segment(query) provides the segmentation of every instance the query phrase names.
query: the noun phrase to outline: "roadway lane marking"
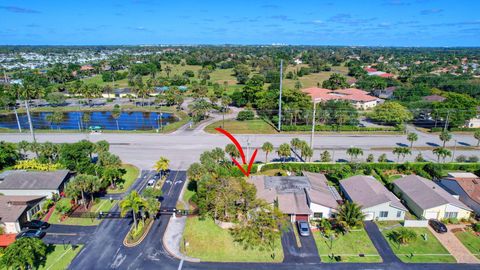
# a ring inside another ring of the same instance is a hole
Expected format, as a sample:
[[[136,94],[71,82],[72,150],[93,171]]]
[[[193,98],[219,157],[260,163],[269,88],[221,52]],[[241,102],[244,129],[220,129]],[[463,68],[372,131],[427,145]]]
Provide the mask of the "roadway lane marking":
[[[180,263],[177,270],[181,270],[183,265],[184,260],[182,259],[180,262]]]
[[[47,230],[47,234],[50,235],[66,236],[75,236],[79,234],[75,233],[49,233]]]
[[[178,176],[179,170],[177,170],[174,178],[172,182],[173,183],[175,183],[177,176]],[[171,185],[168,192],[167,193],[169,196],[172,189],[174,186],[172,183]]]

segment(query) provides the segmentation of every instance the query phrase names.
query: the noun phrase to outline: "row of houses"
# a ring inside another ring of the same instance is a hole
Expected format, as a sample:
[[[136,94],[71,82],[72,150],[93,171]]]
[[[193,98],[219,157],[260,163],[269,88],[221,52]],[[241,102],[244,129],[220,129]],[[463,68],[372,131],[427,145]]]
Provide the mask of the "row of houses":
[[[8,234],[20,232],[23,224],[33,218],[35,214],[41,210],[46,200],[62,193],[65,185],[74,175],[67,170],[61,170],[49,172],[42,172],[15,170],[7,171],[0,174],[0,226],[4,228],[4,232]]]
[[[474,174],[462,173],[452,173],[447,177],[438,182],[431,181],[416,175],[410,175],[399,178],[393,182],[393,192],[389,191],[383,184],[371,176],[359,175],[342,180],[339,186],[340,194],[334,186],[329,185],[327,179],[324,174],[303,172],[303,176],[253,176],[249,180],[257,189],[257,196],[272,204],[276,204],[282,212],[289,216],[291,221],[309,220],[324,218],[334,218],[338,211],[339,206],[344,203],[344,199],[360,205],[366,220],[386,221],[391,220],[405,220],[407,212],[411,212],[420,219],[469,218],[473,212],[480,215],[480,178]]]

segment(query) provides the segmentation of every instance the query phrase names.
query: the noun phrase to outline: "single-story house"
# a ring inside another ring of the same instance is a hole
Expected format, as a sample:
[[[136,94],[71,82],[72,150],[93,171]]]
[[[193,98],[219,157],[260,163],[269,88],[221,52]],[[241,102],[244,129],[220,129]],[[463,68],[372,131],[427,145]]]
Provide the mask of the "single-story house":
[[[0,193],[4,195],[18,196],[42,196],[51,198],[53,194],[59,194],[63,191],[65,183],[74,175],[67,170],[60,170],[48,172],[40,171],[9,170],[0,174]]]
[[[373,94],[378,97],[382,99],[389,99],[393,98],[394,93],[397,88],[398,87],[393,86],[383,89],[379,89],[373,90]]]
[[[289,216],[292,222],[302,220],[307,221],[311,219],[329,218],[334,216],[341,201],[341,197],[335,189],[327,184],[327,180],[323,174],[313,173],[304,173],[304,176],[252,176],[248,181],[254,184],[257,190],[257,197],[264,200],[268,203],[273,204],[277,202],[280,210],[285,214]]]
[[[478,215],[480,215],[480,177],[472,173],[464,172],[450,172],[446,177],[439,180],[441,186],[451,193],[458,196],[460,201],[469,207]]]
[[[40,210],[44,200],[45,196],[8,196],[2,195],[0,198],[0,226],[4,227],[5,233],[19,233],[23,224],[24,223],[32,219],[33,215]]]
[[[408,175],[394,181],[394,191],[405,203],[416,216],[426,219],[463,218],[469,218],[472,210],[466,205],[438,185],[432,181],[416,175]]]
[[[364,220],[378,220],[382,221],[389,220],[404,220],[407,209],[394,194],[390,192],[387,188],[372,176],[357,175],[340,181],[340,188],[345,197],[350,201],[355,203],[361,206],[362,212],[366,215]]]
[[[368,92],[358,89],[354,88],[340,89],[334,90],[322,88],[314,87],[302,89],[302,92],[306,93],[312,98],[313,102],[325,102],[331,100],[344,100],[350,102],[355,108],[360,109],[367,109],[375,107],[378,103],[378,98],[371,96]]]

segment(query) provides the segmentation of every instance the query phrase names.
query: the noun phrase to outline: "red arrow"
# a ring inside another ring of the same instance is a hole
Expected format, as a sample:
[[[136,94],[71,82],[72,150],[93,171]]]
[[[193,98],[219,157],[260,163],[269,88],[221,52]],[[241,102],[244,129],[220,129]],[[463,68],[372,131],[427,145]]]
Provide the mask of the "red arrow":
[[[243,165],[247,164],[246,162],[245,155],[241,146],[234,136],[227,131],[221,128],[214,128],[218,131],[226,136],[233,142],[237,149],[238,150],[243,162]],[[246,172],[244,168],[243,167],[236,159],[232,158],[232,160],[237,167],[241,170],[244,175],[248,177],[250,175],[251,169],[258,151],[258,149],[255,149],[250,159],[247,170]]]

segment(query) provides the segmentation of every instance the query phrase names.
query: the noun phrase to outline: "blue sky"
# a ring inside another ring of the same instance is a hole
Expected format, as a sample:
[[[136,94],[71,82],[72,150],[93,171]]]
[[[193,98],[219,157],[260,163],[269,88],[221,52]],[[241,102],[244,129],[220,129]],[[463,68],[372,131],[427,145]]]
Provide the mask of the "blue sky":
[[[295,1],[279,0],[273,1],[261,0],[221,1],[199,0],[195,1],[185,0],[132,0],[124,1],[96,0],[65,0],[61,1],[39,0],[5,1],[0,0],[0,44],[65,45],[116,44],[270,44],[274,43],[320,45],[414,46],[480,46],[480,0],[352,0],[348,1],[334,0],[299,0]]]

